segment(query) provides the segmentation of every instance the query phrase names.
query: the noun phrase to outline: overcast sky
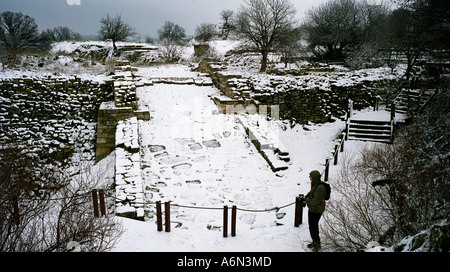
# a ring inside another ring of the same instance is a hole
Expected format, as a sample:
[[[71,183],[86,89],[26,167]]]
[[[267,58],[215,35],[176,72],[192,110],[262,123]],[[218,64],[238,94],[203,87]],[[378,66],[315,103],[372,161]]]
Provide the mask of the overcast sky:
[[[193,35],[196,27],[202,23],[219,23],[221,10],[230,10],[237,11],[244,2],[240,0],[0,0],[0,12],[7,11],[21,12],[35,19],[40,31],[58,26],[66,26],[83,35],[94,35],[98,33],[100,19],[108,14],[113,15],[120,14],[123,20],[133,26],[143,40],[147,36],[157,38],[157,30],[167,21],[171,21],[185,28],[187,35]],[[297,11],[297,16],[300,21],[307,10],[327,0],[291,0]]]

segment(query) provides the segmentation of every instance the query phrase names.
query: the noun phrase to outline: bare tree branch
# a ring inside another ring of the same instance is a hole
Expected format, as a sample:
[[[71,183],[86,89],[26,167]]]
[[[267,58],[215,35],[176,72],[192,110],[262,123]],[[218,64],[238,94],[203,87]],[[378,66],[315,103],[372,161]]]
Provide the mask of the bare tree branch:
[[[100,20],[100,31],[99,29],[100,38],[103,40],[111,39],[113,43],[114,50],[117,50],[116,41],[122,41],[126,39],[131,36],[135,35],[136,33],[133,27],[129,25],[122,20],[120,15],[117,15],[113,18],[108,15]]]
[[[236,31],[245,39],[251,42],[255,48],[262,54],[261,68],[261,72],[265,71],[267,67],[267,59],[268,55],[278,44],[283,43],[286,33],[292,29],[295,22],[294,16],[296,11],[292,3],[287,0],[244,0],[246,6],[243,6],[237,15],[237,27]]]

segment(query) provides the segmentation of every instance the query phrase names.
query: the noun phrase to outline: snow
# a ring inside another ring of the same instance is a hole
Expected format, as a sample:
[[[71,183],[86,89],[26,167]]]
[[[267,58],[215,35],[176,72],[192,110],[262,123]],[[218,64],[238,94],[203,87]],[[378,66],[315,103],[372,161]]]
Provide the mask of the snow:
[[[308,193],[310,187],[309,172],[315,169],[323,172],[325,159],[330,156],[336,141],[336,137],[345,126],[344,122],[339,120],[328,124],[304,126],[296,125],[291,127],[289,123],[278,120],[267,121],[259,115],[220,115],[211,97],[220,96],[219,90],[211,86],[157,84],[137,88],[139,110],[150,110],[151,121],[139,121],[141,164],[145,201],[171,201],[171,233],[157,232],[154,213],[155,206],[151,204],[145,207],[150,213],[145,222],[123,218],[119,218],[126,230],[113,251],[305,251],[304,245],[310,240],[307,222],[307,209],[304,209],[303,224],[298,228],[294,227],[294,204],[281,209],[271,209],[294,203],[296,195]],[[288,151],[290,159],[287,170],[273,172],[266,161],[251,142],[238,118],[248,123],[258,119],[260,124],[259,132],[269,136],[270,141]],[[252,210],[271,210],[266,212],[252,212],[237,210],[237,237],[222,238],[222,209],[225,204],[229,207],[236,205],[239,209]],[[169,65],[138,70],[145,77],[197,77],[197,74],[180,65]],[[174,204],[195,207],[218,208],[213,210],[178,207]]]
[[[303,224],[294,228],[294,202],[297,195],[306,193],[310,190],[309,172],[315,170],[324,171],[325,158],[330,158],[334,147],[346,123],[340,120],[320,125],[301,125],[275,120],[268,121],[259,115],[221,115],[211,98],[224,96],[214,86],[155,84],[151,86],[137,86],[138,111],[150,111],[151,120],[147,121],[134,119],[121,122],[118,129],[118,142],[130,149],[140,148],[139,153],[129,154],[121,147],[97,164],[108,171],[106,181],[131,169],[135,178],[140,174],[143,192],[139,197],[151,203],[158,201],[200,208],[206,207],[215,209],[195,209],[171,206],[172,232],[157,232],[154,204],[145,205],[145,209],[138,209],[139,217],[145,216],[146,221],[117,217],[126,230],[112,251],[306,251],[305,245],[310,241],[307,219],[307,209],[303,208]],[[289,81],[295,86],[327,88],[330,84],[346,85],[353,81],[375,80],[383,77],[390,78],[396,75],[388,75],[385,68],[361,71],[356,79],[342,67],[335,67],[335,73],[316,73],[300,77],[285,76],[281,77],[250,73],[259,69],[259,64],[254,62],[256,55],[250,55],[228,67],[230,74],[241,73],[263,87],[274,78]],[[202,76],[185,64],[140,66],[137,73],[145,81],[161,78],[197,79]],[[274,173],[246,133],[245,126],[251,126],[260,139],[267,139],[267,146],[277,147],[289,153],[289,162],[283,163],[289,168]],[[77,50],[92,50],[96,47],[111,47],[111,42],[89,42],[82,42],[61,42],[53,45],[52,54],[69,54]],[[237,237],[222,238],[222,207],[237,205]],[[94,78],[97,82],[109,79],[103,74],[76,73],[78,67],[71,56],[59,56],[50,68],[66,69],[83,78]],[[1,70],[0,78],[32,77],[36,78],[49,76],[54,73],[43,71],[29,71]],[[211,45],[222,57],[230,50],[238,46],[239,42],[213,41]],[[390,117],[388,112],[356,112],[353,118],[374,118],[381,120]],[[367,143],[349,141],[345,148],[351,151],[363,147]],[[139,125],[138,131],[133,125],[131,132],[134,136],[130,138],[125,130],[130,123]],[[115,211],[125,213],[132,210],[130,206],[124,205]],[[186,60],[194,53],[190,48],[183,53]],[[126,185],[125,178],[116,180],[117,185]],[[105,103],[103,107],[115,107],[112,103]],[[331,166],[331,174],[339,168]],[[139,139],[139,146],[136,140],[136,133]],[[133,187],[126,190],[137,190]],[[280,209],[273,208],[287,206]]]
[[[356,112],[351,116],[351,119],[356,120],[362,120],[381,121],[391,121],[391,115],[389,111],[381,110],[377,111],[367,110]]]
[[[243,229],[238,222],[237,237],[231,237],[223,238],[221,232],[216,230],[200,229],[174,229],[170,233],[162,232],[157,232],[155,224],[124,218],[119,219],[126,229],[118,244],[113,251],[131,251],[135,252],[152,251],[167,252],[184,251],[188,252],[203,251],[213,252],[222,251],[234,252],[251,251],[271,252],[278,251],[304,251],[301,238],[305,233],[309,233],[307,224],[303,224],[298,228],[291,227],[294,231],[287,232],[285,227],[277,227],[257,228],[250,230]],[[216,211],[216,215],[222,216],[221,211]]]
[[[39,70],[29,69],[4,69],[0,70],[0,79],[28,78],[41,79],[55,78],[60,79],[72,79],[75,77],[81,78],[84,80],[89,80],[101,83],[105,81],[111,79],[103,73],[97,73],[97,70],[94,74],[91,69],[98,69],[98,71],[102,70],[100,65],[98,64],[93,67],[87,68],[83,67],[83,65],[74,61],[71,57],[64,57],[62,58],[58,58],[58,61],[53,62],[44,67]]]
[[[139,75],[148,78],[169,78],[174,77],[181,78],[194,77],[198,74],[192,71],[188,66],[180,64],[166,64],[164,65],[158,65],[139,67]]]
[[[358,111],[354,111],[353,116],[352,114],[351,119],[356,120],[364,120],[379,121],[383,121],[387,122],[391,121],[391,112],[387,111],[382,108],[376,111],[374,111],[370,108],[369,108]],[[400,122],[404,122],[406,118],[406,116],[407,115],[396,112],[396,114],[394,118],[394,123]]]
[[[52,47],[50,51],[51,54],[60,54],[62,53],[67,54],[71,54],[77,50],[86,52],[98,49],[105,48],[112,49],[112,41],[63,41],[52,44]],[[152,48],[156,47],[148,44],[128,42],[116,42],[116,47],[129,46],[144,46]]]
[[[231,40],[215,40],[217,41],[212,41],[209,43],[210,47],[214,48],[215,52],[219,54],[220,56],[224,56],[227,52],[236,48],[240,45],[241,45],[241,41]]]

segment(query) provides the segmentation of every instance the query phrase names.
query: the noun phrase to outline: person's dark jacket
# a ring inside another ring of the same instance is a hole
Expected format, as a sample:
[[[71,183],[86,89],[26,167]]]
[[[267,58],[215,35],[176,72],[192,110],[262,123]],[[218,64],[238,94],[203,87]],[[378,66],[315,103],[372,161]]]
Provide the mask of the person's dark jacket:
[[[325,210],[325,203],[326,189],[323,185],[319,185],[323,182],[320,180],[321,174],[317,171],[311,171],[310,175],[312,179],[310,192],[305,196],[305,202],[310,211],[316,213],[323,213]]]

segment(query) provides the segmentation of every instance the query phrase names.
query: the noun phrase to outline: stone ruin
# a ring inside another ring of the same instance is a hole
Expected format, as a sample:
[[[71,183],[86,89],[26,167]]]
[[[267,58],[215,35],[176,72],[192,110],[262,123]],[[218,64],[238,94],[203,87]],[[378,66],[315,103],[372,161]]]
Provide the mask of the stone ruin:
[[[0,79],[0,144],[8,141],[25,142],[42,156],[47,157],[56,155],[63,159],[69,157],[74,150],[81,151],[88,160],[95,156],[95,130],[98,110],[102,102],[112,100],[113,81],[97,82],[90,80],[84,80],[78,77],[62,77],[53,75],[32,78],[28,76]]]

